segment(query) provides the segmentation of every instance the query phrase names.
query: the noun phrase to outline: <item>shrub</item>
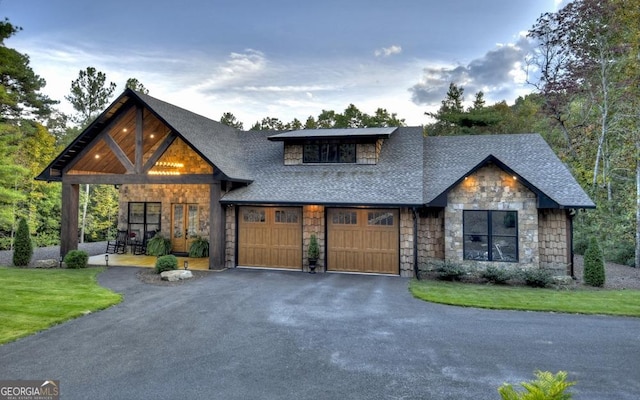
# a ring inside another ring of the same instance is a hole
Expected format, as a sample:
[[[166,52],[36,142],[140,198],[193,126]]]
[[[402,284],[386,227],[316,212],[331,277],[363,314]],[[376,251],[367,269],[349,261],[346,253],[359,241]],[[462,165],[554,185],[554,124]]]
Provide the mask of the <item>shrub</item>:
[[[209,257],[209,242],[204,238],[200,236],[196,236],[190,246],[189,251],[189,257],[198,258]]]
[[[26,221],[24,218],[20,218],[14,242],[13,265],[16,266],[26,266],[30,263],[33,253],[33,246],[29,232],[28,226]]]
[[[603,256],[602,251],[598,243],[596,238],[592,238],[586,251],[584,257],[584,281],[587,285],[599,287],[603,286],[605,282],[605,273]]]
[[[634,243],[623,241],[625,242],[616,243],[612,249],[610,249],[607,259],[612,262],[623,265],[631,266],[635,266],[635,247]]]
[[[588,246],[588,240],[587,240],[583,238],[575,238],[573,245],[573,249],[575,253],[575,254],[584,255]]]
[[[575,382],[567,382],[567,373],[561,370],[555,375],[547,371],[536,371],[535,375],[537,379],[527,382],[522,382],[521,385],[525,390],[520,392],[516,391],[511,384],[504,383],[498,390],[500,395],[503,400],[568,400],[572,398],[572,394],[567,392],[568,388],[575,385]]]
[[[319,257],[319,247],[315,233],[310,236],[310,238],[308,250],[308,258],[313,260],[317,260]]]
[[[161,234],[157,233],[153,238],[148,241],[147,246],[147,255],[162,256],[169,254],[171,250],[171,240],[164,238]]]
[[[526,285],[532,287],[537,287],[542,288],[547,287],[553,284],[553,275],[551,271],[545,269],[539,268],[533,268],[529,269],[525,269],[522,273],[522,277]]]
[[[499,284],[503,284],[513,277],[513,272],[508,269],[490,265],[485,270],[481,272],[481,277],[492,283]]]
[[[469,269],[463,265],[449,260],[444,260],[442,263],[435,267],[435,271],[438,275],[438,279],[442,280],[451,281],[458,281],[469,272]]]
[[[174,270],[177,269],[178,262],[177,258],[173,255],[163,255],[158,258],[155,265],[155,269],[158,274],[164,271]]]
[[[87,251],[77,250],[71,250],[65,255],[64,260],[65,265],[66,264],[67,268],[74,269],[86,268],[88,261],[89,257]]]

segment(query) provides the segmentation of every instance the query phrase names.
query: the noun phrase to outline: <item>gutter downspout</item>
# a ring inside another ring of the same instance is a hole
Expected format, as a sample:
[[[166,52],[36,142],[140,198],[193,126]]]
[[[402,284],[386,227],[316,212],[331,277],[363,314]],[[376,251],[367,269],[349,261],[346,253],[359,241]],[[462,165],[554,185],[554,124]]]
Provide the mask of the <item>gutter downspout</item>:
[[[418,214],[416,208],[412,206],[413,216],[413,234],[414,238],[413,243],[413,253],[414,275],[418,281],[420,279],[419,275],[418,260]]]
[[[575,210],[573,210],[568,212],[569,235],[570,255],[571,259],[570,260],[570,276],[575,280],[577,279],[575,275],[574,266],[574,247],[573,243],[574,243],[573,221],[575,214]]]

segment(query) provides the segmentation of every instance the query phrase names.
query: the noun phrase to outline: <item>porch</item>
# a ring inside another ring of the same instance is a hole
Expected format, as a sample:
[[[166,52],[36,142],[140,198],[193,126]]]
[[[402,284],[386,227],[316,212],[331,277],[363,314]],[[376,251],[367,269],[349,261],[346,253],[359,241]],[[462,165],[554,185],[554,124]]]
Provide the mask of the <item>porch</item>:
[[[101,254],[89,257],[88,266],[107,266],[107,261],[105,256],[108,255],[108,266],[135,267],[154,268],[157,258],[156,256],[125,254],[124,254]],[[193,270],[209,270],[209,257],[201,258],[177,257],[178,261],[178,268],[180,269],[184,268],[185,262],[188,262],[188,269]]]

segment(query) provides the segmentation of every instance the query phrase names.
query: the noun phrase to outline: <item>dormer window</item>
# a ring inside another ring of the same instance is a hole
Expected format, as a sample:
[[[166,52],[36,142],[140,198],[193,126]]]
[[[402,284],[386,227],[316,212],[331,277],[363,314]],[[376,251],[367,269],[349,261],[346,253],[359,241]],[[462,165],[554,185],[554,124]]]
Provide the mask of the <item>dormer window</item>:
[[[303,148],[303,163],[356,163],[356,143],[341,143],[337,141],[315,141],[311,143],[305,144]]]

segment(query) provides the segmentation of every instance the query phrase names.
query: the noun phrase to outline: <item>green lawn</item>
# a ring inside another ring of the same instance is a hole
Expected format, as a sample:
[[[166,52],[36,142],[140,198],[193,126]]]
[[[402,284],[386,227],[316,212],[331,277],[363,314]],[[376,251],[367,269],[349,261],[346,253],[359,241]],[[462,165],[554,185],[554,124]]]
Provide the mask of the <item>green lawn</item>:
[[[486,285],[428,280],[413,280],[410,284],[409,288],[414,297],[430,302],[461,306],[495,309],[524,310],[590,314],[601,314],[640,317],[640,290],[605,290],[585,289],[567,290],[543,289],[515,286]]]
[[[120,302],[122,296],[98,285],[96,277],[104,268],[73,269],[23,269],[0,267],[0,344],[12,341],[73,318],[95,311],[103,309]]]

